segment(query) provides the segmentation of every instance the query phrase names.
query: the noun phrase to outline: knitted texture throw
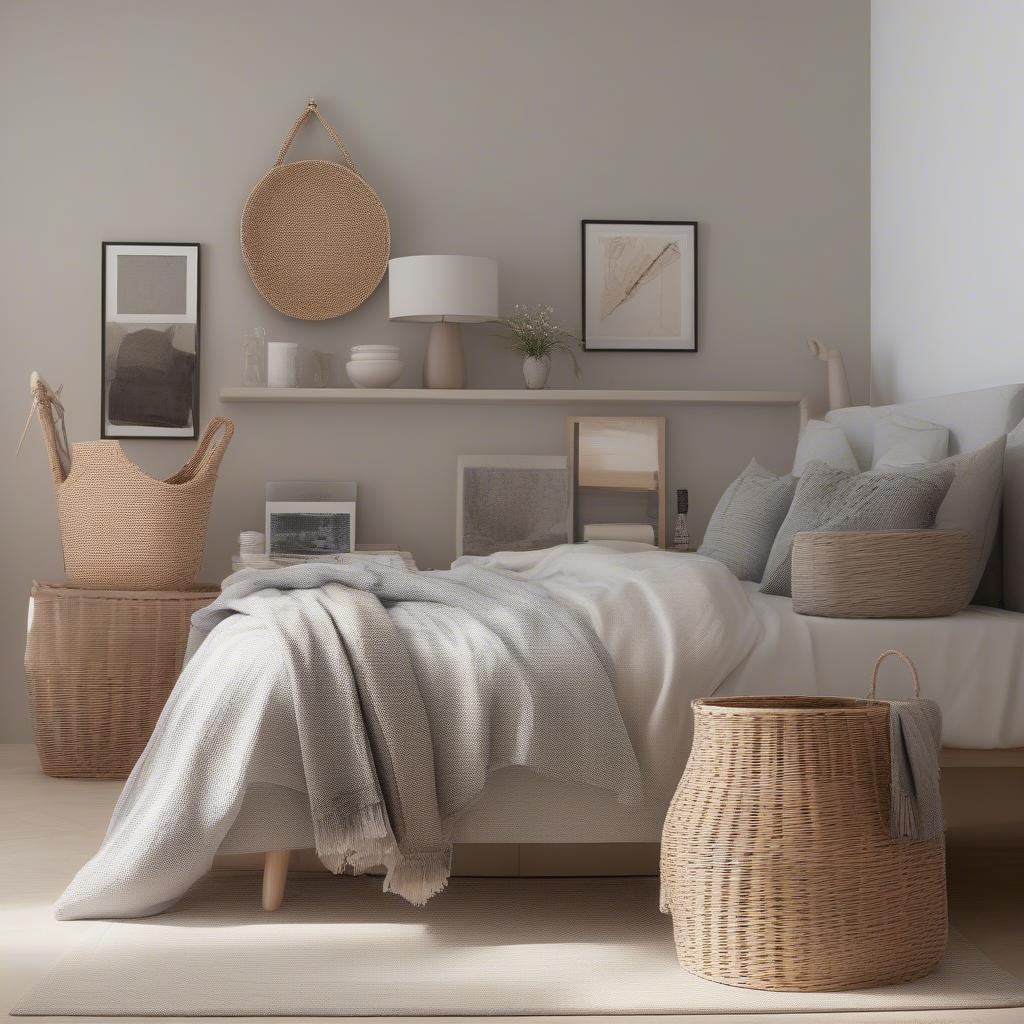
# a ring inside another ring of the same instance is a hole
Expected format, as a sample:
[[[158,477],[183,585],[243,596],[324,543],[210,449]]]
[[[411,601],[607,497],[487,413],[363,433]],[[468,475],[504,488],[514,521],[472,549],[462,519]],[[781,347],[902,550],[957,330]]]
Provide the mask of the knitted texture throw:
[[[623,803],[640,800],[640,771],[614,694],[609,657],[588,622],[557,603],[538,585],[468,564],[446,572],[418,573],[391,566],[306,564],[283,569],[243,571],[229,578],[218,601],[194,616],[186,665],[146,751],[124,789],[101,850],[79,873],[56,907],[60,918],[127,916],[159,912],[172,904],[199,867],[212,859],[231,817],[211,810],[239,799],[251,777],[287,760],[274,749],[297,729],[303,779],[281,778],[280,785],[304,788],[309,798],[318,853],[332,870],[386,866],[385,888],[421,904],[447,883],[451,822],[482,793],[490,772],[513,764],[528,767],[558,781],[586,783],[614,792]],[[221,623],[240,617],[245,627],[218,636]]]

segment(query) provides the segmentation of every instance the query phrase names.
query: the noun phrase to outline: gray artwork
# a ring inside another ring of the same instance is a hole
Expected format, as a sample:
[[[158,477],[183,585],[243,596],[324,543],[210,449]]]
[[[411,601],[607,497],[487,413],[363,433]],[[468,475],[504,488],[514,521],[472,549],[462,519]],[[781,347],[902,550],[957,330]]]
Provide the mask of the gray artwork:
[[[351,537],[351,516],[346,513],[284,513],[270,514],[269,552],[275,554],[325,556],[350,552],[352,548]]]
[[[533,550],[568,542],[569,472],[565,457],[532,457],[553,465],[466,465],[474,457],[463,457],[460,463],[459,554],[485,555],[504,550]],[[531,457],[518,457],[523,461],[530,461]]]
[[[117,309],[124,315],[152,314],[167,315],[175,314],[184,315],[187,311],[187,287],[188,261],[185,256],[136,254],[132,255],[121,254],[117,256],[118,270],[116,282]]]

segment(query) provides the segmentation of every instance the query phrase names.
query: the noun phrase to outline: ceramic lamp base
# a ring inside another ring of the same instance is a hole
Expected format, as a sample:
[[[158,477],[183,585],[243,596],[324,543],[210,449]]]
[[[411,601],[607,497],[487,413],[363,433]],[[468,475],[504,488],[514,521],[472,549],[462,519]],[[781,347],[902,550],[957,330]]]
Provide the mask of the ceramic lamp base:
[[[424,367],[424,387],[434,389],[462,389],[466,387],[466,377],[465,362],[461,336],[461,326],[457,323],[441,322],[432,325]]]

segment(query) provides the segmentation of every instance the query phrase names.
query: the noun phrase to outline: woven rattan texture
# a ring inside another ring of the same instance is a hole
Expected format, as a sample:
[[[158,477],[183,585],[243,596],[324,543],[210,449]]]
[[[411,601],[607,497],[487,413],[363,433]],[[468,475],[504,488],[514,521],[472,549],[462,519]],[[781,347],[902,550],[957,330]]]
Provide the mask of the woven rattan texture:
[[[898,983],[928,974],[942,958],[947,934],[943,838],[922,842],[890,839],[888,832],[889,784],[888,706],[883,703],[826,698],[764,697],[694,702],[695,734],[691,756],[665,821],[661,864],[663,908],[671,912],[680,965],[701,977],[728,985],[785,991],[829,991]]]
[[[947,616],[965,608],[972,596],[972,569],[977,552],[971,536],[963,530],[914,530],[908,531],[848,532],[803,532],[795,535],[792,558],[792,594],[794,611],[806,615],[846,618],[902,618]]]
[[[243,257],[255,287],[276,310],[296,319],[323,320],[344,315],[361,305],[375,291],[386,269],[390,250],[390,223],[378,195],[354,168],[347,150],[316,108],[312,100],[306,111],[298,118],[281,149],[277,163],[256,185],[245,204],[241,224],[241,244]],[[309,115],[314,113],[336,144],[342,161],[308,160],[284,163],[287,150],[299,128]]]
[[[54,420],[54,396],[42,382],[33,388],[46,443],[54,482],[66,574],[69,582],[84,586],[134,590],[174,590],[194,585],[202,562],[210,509],[219,466],[235,428],[231,421],[218,416],[210,421],[192,456],[180,470],[165,480],[154,479],[127,458],[118,441],[97,441],[72,444],[70,473],[62,479]]]
[[[33,586],[33,609],[25,656],[26,676],[33,720],[34,736],[43,772],[51,776],[77,778],[126,778],[141,753],[180,671],[192,613],[213,601],[220,591],[214,587],[199,587],[187,592],[127,592],[93,591],[39,583]]]

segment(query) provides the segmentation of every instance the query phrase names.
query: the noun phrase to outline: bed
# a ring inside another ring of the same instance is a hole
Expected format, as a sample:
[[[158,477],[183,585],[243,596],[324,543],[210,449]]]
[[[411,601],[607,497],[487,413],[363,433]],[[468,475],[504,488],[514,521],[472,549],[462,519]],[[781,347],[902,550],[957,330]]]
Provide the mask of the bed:
[[[1005,608],[973,606],[953,617],[925,620],[831,620],[796,616],[789,599],[760,595],[752,584],[740,584],[717,561],[625,543],[566,545],[540,552],[508,552],[467,561],[500,575],[531,583],[591,625],[615,664],[615,695],[642,774],[645,800],[637,806],[623,805],[612,795],[583,784],[549,780],[522,767],[505,767],[491,775],[481,796],[455,823],[455,843],[657,843],[666,807],[683,770],[690,746],[690,700],[712,694],[767,693],[865,695],[872,663],[881,650],[899,646],[917,662],[925,692],[943,707],[945,746],[975,750],[1013,750],[1013,764],[1024,746],[1024,454],[1024,434],[1014,430],[1024,416],[1024,386],[1015,386],[902,405],[909,414],[950,427],[952,452],[970,450],[1008,432],[1002,551],[991,568],[1001,580]],[[106,847],[84,868],[57,910],[62,917],[112,916],[91,895],[147,872],[151,878],[174,858],[175,880],[162,899],[120,909],[119,917],[160,912],[208,870],[215,854],[268,852],[264,901],[269,910],[279,905],[289,851],[313,846],[309,804],[295,768],[297,740],[286,728],[258,740],[273,747],[274,770],[249,780],[244,790],[215,808],[188,809],[200,820],[206,838],[188,849],[184,871],[180,861],[183,838],[174,849],[154,846],[112,870],[108,861],[125,853]],[[842,425],[863,465],[870,462],[871,423],[881,410],[862,408],[835,411],[827,418]],[[261,657],[257,639],[241,626],[233,642],[226,630],[220,640],[237,644],[240,657]],[[880,682],[895,693],[906,683],[888,674]],[[147,796],[155,803],[163,797],[155,783]],[[186,838],[201,827],[182,826]],[[268,705],[281,697],[268,691]]]

